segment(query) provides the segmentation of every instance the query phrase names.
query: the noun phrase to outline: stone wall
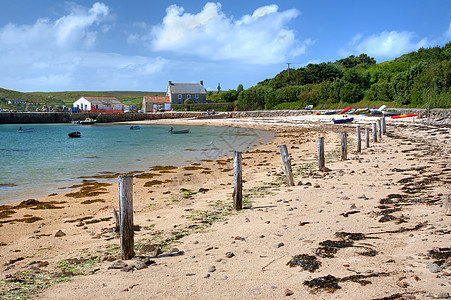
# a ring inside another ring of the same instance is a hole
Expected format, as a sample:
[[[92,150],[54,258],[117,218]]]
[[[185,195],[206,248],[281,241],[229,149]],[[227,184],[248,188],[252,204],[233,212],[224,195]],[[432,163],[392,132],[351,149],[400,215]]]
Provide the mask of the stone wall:
[[[274,116],[282,117],[285,116],[297,116],[310,114],[316,111],[292,110],[280,110],[276,111],[251,111],[219,113],[215,115],[208,115],[204,112],[169,112],[152,114],[134,113],[114,113],[108,114],[104,113],[100,115],[98,114],[85,114],[53,112],[0,112],[0,124],[19,124],[42,123],[69,123],[73,121],[83,120],[88,117],[97,119],[98,123],[125,122],[129,121],[152,120],[178,118],[262,118]],[[451,119],[451,109],[431,109],[428,116],[433,119]],[[427,112],[425,109],[394,109],[402,114],[409,113],[416,113],[422,116],[426,116]]]

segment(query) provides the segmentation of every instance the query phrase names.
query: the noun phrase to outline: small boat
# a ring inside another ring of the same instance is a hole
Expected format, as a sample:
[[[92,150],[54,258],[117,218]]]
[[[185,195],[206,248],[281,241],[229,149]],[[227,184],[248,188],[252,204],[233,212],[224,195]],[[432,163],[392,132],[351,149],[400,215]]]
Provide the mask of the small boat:
[[[341,111],[337,113],[339,114],[343,114],[348,111],[352,109],[352,107],[348,107],[344,109]]]
[[[87,118],[84,120],[72,121],[73,124],[88,125],[94,124],[98,121],[96,119],[88,118]]]
[[[174,130],[171,126],[171,130],[170,128],[169,133],[174,134],[182,134],[189,133],[189,128],[184,129]]]
[[[339,124],[352,122],[355,119],[353,118],[345,118],[341,119],[332,119],[334,123],[335,124]]]
[[[130,130],[136,130],[141,129],[141,125],[131,125],[130,128]]]
[[[18,128],[17,132],[22,133],[33,132],[33,128],[25,128],[19,127],[19,130]]]
[[[410,117],[414,117],[418,115],[416,114],[401,114],[403,115],[391,116],[392,119],[396,119]]]
[[[81,132],[77,131],[72,132],[68,133],[68,136],[72,138],[80,138],[81,136]]]

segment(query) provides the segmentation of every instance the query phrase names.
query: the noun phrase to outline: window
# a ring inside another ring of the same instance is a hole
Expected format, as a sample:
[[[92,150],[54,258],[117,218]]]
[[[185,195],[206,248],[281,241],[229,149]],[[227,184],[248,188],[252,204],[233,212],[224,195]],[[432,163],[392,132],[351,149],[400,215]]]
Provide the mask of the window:
[[[178,94],[178,99],[182,99],[182,94]]]
[[[199,99],[199,95],[196,94],[195,97],[195,99]]]

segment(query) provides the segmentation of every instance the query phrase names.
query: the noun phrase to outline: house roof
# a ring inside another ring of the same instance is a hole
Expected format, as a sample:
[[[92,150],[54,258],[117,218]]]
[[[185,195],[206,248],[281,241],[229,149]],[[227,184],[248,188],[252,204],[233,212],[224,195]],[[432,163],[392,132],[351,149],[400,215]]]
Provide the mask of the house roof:
[[[171,103],[171,102],[168,96],[144,96],[143,98],[144,102],[149,103]]]
[[[122,104],[121,102],[114,97],[82,97],[85,99],[90,102],[94,104]]]
[[[168,91],[170,90],[171,93],[176,94],[206,94],[206,90],[205,90],[204,86],[199,83],[171,83],[168,87]]]

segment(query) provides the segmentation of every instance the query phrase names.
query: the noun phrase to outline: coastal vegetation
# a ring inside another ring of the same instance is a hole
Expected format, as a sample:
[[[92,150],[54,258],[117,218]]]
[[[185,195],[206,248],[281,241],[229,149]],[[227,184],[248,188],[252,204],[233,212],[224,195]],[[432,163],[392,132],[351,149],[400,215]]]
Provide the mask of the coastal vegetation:
[[[356,56],[351,56],[337,61],[317,64],[312,64],[296,69],[283,70],[273,78],[265,80],[245,90],[233,90],[216,94],[212,98],[217,102],[226,102],[233,101],[240,110],[279,109],[303,109],[307,104],[319,109],[342,107],[346,106],[361,107],[377,106],[383,104],[395,107],[421,108],[427,105],[431,108],[451,108],[451,42],[442,47],[423,48],[390,61],[376,63],[375,59],[363,54]]]
[[[203,104],[188,103],[174,106],[174,110],[204,110],[229,111],[235,109],[243,110],[302,109],[307,105],[312,105],[317,109],[326,109],[350,106],[357,107],[375,107],[384,104],[392,107],[425,108],[451,108],[451,42],[442,47],[424,48],[401,56],[393,60],[377,63],[375,59],[366,54],[354,55],[332,62],[324,62],[317,64],[312,64],[296,69],[283,70],[273,78],[266,79],[247,89],[240,83],[236,89],[225,91],[207,91],[207,103]],[[24,100],[37,108],[45,107],[67,107],[82,96],[113,96],[123,103],[130,105],[141,105],[143,95],[163,96],[166,92],[144,92],[122,91],[86,92],[81,91],[61,92],[43,92],[23,93],[0,88],[0,108],[12,110],[25,110],[27,103],[8,103],[15,100]]]

